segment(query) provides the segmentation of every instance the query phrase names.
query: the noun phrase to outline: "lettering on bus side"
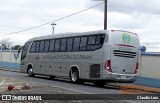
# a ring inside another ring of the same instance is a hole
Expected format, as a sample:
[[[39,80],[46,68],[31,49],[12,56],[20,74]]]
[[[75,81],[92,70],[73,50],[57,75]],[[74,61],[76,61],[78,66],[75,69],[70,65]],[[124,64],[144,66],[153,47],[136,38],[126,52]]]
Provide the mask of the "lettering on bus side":
[[[42,59],[92,59],[92,55],[46,55],[42,57],[44,58]]]

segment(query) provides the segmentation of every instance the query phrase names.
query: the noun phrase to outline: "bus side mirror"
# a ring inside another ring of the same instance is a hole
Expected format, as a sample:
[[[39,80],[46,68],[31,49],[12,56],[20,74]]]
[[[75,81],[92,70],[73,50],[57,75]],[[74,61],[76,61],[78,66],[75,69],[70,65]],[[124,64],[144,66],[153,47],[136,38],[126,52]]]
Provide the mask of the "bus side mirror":
[[[22,46],[18,48],[18,55],[20,53],[23,47],[24,46]]]

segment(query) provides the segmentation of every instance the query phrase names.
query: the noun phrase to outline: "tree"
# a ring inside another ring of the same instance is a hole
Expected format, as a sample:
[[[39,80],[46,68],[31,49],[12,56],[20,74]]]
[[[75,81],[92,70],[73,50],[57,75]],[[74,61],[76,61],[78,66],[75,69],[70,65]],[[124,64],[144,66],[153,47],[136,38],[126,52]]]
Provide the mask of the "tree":
[[[19,47],[21,47],[21,45],[16,45],[11,48],[14,50],[18,50]]]
[[[13,43],[10,39],[2,39],[0,42],[0,47],[3,48],[8,49],[12,47]]]

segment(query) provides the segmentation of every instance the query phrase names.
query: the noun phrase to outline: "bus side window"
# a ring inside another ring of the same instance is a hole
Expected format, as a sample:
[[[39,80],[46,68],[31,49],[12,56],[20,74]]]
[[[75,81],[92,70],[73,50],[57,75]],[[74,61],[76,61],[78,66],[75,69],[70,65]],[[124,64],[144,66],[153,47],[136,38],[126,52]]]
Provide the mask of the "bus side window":
[[[71,51],[72,49],[73,42],[73,38],[68,38],[67,43],[66,51]]]
[[[66,49],[66,47],[67,39],[62,39],[61,42],[60,51],[65,51]]]
[[[79,50],[80,42],[80,37],[76,37],[74,38],[73,49],[74,51],[78,51]]]
[[[95,50],[101,48],[103,44],[104,40],[104,35],[95,35],[93,36],[89,36],[88,41],[87,50]]]
[[[49,47],[49,52],[53,52],[55,47],[55,40],[50,40]]]
[[[80,48],[80,50],[86,50],[87,44],[87,37],[81,37]]]
[[[35,40],[32,44],[30,51],[32,53],[34,53],[36,49],[36,43]]]
[[[104,42],[105,36],[103,35],[101,36],[100,37],[100,44],[103,44]]]
[[[99,35],[96,37],[96,44],[100,44],[100,39],[101,39]]]
[[[49,40],[46,40],[45,43],[44,48],[44,52],[48,52],[49,46]]]
[[[40,48],[39,52],[44,52],[44,41],[40,41]]]
[[[104,38],[104,42],[107,42],[108,40],[108,36],[107,34]]]
[[[96,39],[96,36],[90,36],[89,35],[88,40],[87,50],[94,50],[96,45],[95,46],[96,41],[95,43]]]
[[[95,44],[96,36],[89,36],[88,43],[90,45],[94,45]]]
[[[38,40],[36,43],[36,52],[39,52],[40,42]]]
[[[60,47],[60,39],[56,39],[55,44],[55,51],[59,51]]]
[[[102,35],[97,35],[96,40],[96,44],[98,45],[99,44],[103,44],[104,40],[104,36]]]

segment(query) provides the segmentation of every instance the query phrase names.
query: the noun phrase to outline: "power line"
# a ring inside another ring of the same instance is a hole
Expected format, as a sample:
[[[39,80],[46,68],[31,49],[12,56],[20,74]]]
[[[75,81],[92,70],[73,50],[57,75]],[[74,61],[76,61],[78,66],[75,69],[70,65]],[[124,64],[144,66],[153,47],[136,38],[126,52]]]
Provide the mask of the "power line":
[[[64,19],[75,15],[88,10],[103,4],[105,3],[103,2],[98,4],[83,10],[73,13],[69,15],[63,17],[55,20],[53,21],[48,22],[37,26],[32,27],[27,29],[21,30],[14,32],[9,33],[1,35],[0,36],[7,35],[9,35],[22,32],[34,29],[45,25],[50,24],[54,22],[56,22]]]

